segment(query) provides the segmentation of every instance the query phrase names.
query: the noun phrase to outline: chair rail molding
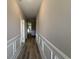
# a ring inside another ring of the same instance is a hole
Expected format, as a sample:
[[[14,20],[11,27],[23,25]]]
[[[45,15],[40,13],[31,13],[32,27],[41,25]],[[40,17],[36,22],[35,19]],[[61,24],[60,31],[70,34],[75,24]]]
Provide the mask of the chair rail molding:
[[[46,59],[47,59],[44,51],[45,45],[47,48],[48,51],[49,49],[51,56],[50,58],[53,59],[71,59],[66,55],[59,49],[49,41],[42,35],[40,33],[36,33],[36,40],[38,43],[38,48],[40,45],[40,40],[42,41],[42,47],[40,47],[40,48],[45,56]],[[39,39],[39,38],[40,38],[40,39]]]

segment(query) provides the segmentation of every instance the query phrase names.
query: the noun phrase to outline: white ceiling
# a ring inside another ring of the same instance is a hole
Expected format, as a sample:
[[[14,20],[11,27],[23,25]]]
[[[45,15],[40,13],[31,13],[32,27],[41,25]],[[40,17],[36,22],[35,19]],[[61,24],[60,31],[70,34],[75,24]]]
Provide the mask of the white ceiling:
[[[41,0],[20,0],[18,1],[21,8],[27,17],[35,17],[37,14],[41,4]]]

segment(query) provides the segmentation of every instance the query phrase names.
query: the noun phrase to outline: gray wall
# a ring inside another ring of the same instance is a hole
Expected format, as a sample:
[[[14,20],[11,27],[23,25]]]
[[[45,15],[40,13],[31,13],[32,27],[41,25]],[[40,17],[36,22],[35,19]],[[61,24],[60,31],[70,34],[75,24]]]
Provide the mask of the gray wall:
[[[36,23],[37,27],[37,32],[38,32],[46,38],[53,44],[68,56],[71,57],[71,14],[70,16],[71,12],[70,14],[71,10],[71,6],[70,8],[71,3],[70,2],[72,1],[68,0],[43,0],[42,3],[41,7],[39,11],[39,13],[37,17],[37,23],[36,21],[37,25]]]
[[[18,6],[16,2],[16,0],[7,0],[7,40],[8,40],[14,37],[19,34],[20,34],[20,19],[21,13]]]

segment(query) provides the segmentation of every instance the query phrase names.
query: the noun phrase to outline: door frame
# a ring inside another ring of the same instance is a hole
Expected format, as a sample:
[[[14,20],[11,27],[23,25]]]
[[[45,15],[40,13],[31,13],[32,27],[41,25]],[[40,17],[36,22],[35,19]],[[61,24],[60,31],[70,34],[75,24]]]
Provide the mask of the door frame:
[[[20,29],[21,33],[21,38],[20,42],[21,46],[25,43],[25,21],[21,16],[20,19],[20,27],[21,31]]]

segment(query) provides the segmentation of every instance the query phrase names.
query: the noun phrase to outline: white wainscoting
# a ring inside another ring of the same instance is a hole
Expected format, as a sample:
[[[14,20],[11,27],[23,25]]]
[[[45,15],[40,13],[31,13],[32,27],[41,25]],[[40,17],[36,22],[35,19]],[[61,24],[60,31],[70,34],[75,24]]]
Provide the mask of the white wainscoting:
[[[41,34],[37,33],[36,34],[36,39],[38,46],[39,49],[42,57],[42,59],[71,59],[67,56],[61,51],[50,42],[43,36]],[[41,42],[42,42],[42,43],[41,44]],[[41,47],[41,45],[42,45],[42,46]]]
[[[21,38],[20,35],[18,35],[16,36],[11,39],[7,41],[7,59],[17,59],[17,57],[19,54],[21,50],[21,40],[20,42]]]

